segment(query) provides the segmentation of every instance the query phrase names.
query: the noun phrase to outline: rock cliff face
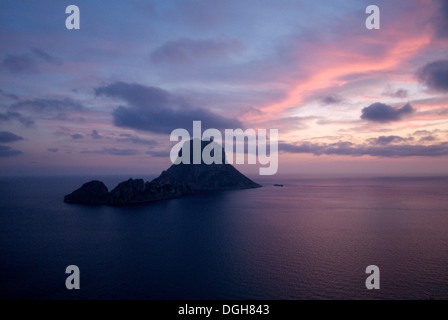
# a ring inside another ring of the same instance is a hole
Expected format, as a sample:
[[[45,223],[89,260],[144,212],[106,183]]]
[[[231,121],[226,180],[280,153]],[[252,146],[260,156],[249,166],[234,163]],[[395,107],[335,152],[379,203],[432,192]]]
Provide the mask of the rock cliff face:
[[[64,202],[69,203],[77,203],[91,205],[95,205],[104,204],[109,202],[109,194],[108,189],[103,182],[95,180],[89,182],[82,185],[82,187],[76,190],[64,198]]]
[[[141,179],[130,179],[117,185],[114,189],[109,192],[106,186],[100,181],[91,181],[85,184],[70,194],[65,196],[64,202],[72,204],[101,205],[121,206],[151,202],[179,197],[199,191],[214,190],[226,190],[256,188],[262,187],[242,174],[230,164],[212,164],[208,165],[202,162],[199,164],[183,164],[173,165],[165,171],[157,178],[149,182],[145,182]],[[201,146],[201,150],[211,142],[202,141]],[[223,160],[225,160],[225,154],[222,148]],[[182,148],[178,155],[182,155]],[[190,141],[190,147],[192,147],[192,141]]]

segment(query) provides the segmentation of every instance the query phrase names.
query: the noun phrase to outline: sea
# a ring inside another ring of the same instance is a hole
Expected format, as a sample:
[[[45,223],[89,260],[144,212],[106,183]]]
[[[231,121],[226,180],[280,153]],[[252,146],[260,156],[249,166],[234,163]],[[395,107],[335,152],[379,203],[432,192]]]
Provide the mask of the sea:
[[[283,300],[408,299],[429,300],[448,299],[448,177],[373,177],[365,178],[306,177],[290,175],[270,177],[251,176],[263,188],[203,193],[191,196],[148,204],[125,207],[70,205],[63,202],[63,197],[89,180],[100,179],[111,189],[128,176],[83,177],[79,176],[55,177],[0,177],[0,299],[58,300],[62,299],[198,300]],[[66,268],[72,265],[79,267],[79,289],[68,290],[66,286]],[[367,266],[378,266],[378,289],[367,289],[366,282],[371,273],[366,273]],[[145,180],[151,180],[154,176],[144,176]]]

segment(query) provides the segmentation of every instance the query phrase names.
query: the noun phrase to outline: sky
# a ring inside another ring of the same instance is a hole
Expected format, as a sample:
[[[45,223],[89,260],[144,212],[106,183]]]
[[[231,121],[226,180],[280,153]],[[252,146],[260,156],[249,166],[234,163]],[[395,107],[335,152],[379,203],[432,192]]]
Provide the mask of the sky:
[[[177,128],[192,129],[193,120],[201,120],[203,129],[279,129],[279,174],[412,175],[448,175],[448,1],[438,0],[375,1],[349,0],[296,1],[290,0],[183,0],[161,1],[126,0],[122,1],[49,1],[1,0],[0,5],[0,175],[36,175],[157,174],[171,165],[169,153],[175,143],[169,140],[171,131]],[[73,3],[80,9],[80,29],[67,30],[65,8]],[[366,7],[373,4],[380,8],[380,30],[366,29]],[[258,173],[257,165],[243,165],[236,167],[244,173]]]

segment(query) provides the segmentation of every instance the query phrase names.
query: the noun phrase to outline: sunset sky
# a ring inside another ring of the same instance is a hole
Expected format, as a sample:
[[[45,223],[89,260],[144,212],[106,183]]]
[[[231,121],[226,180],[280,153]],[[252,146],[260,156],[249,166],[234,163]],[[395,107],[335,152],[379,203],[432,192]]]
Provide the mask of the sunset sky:
[[[439,0],[373,1],[350,0],[312,1],[261,0],[105,1],[26,1],[1,0],[0,5],[0,175],[83,174],[156,174],[170,166],[169,151],[174,144],[168,137],[175,128],[192,129],[192,120],[201,120],[204,128],[279,129],[279,173],[323,174],[422,174],[437,175],[448,174],[448,1]],[[366,6],[377,4],[381,11],[381,30],[368,30],[365,26]],[[71,4],[79,6],[81,19],[79,30],[67,30],[65,8]],[[243,173],[258,173],[258,166],[241,166]]]

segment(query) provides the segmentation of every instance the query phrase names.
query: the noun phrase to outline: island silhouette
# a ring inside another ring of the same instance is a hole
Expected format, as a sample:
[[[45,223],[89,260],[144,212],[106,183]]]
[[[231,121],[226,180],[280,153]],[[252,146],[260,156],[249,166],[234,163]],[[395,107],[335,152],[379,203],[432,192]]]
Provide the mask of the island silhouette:
[[[78,189],[69,194],[64,197],[64,203],[71,204],[122,206],[140,204],[163,200],[171,199],[193,194],[202,191],[210,191],[248,189],[262,187],[241,173],[235,167],[225,162],[225,150],[221,146],[223,160],[221,164],[206,164],[201,160],[201,164],[193,164],[193,156],[190,152],[190,164],[182,163],[172,165],[166,170],[161,173],[159,177],[147,182],[142,179],[129,179],[118,184],[115,188],[110,191],[102,181],[93,180],[84,184]],[[178,153],[178,157],[182,157],[182,151],[188,143],[191,151],[193,144],[193,139],[184,144]],[[201,152],[208,144],[217,142],[201,140]]]

